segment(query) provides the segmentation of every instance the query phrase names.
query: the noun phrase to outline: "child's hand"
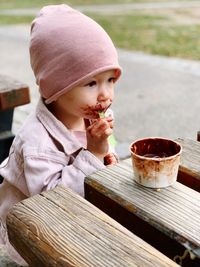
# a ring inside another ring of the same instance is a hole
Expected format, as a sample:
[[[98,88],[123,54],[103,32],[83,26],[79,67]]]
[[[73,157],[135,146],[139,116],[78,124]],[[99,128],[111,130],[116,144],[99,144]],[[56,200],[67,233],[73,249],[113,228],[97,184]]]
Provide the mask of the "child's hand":
[[[112,153],[108,153],[104,158],[104,164],[108,166],[110,165],[114,165],[114,164],[118,163],[118,159],[116,155]]]
[[[106,118],[102,119],[98,118],[100,119],[95,120],[92,125],[89,126],[86,131],[87,137],[87,147],[88,151],[89,151],[101,160],[103,161],[104,158],[107,154],[109,150],[109,148],[108,137],[112,134],[113,120],[112,118]]]

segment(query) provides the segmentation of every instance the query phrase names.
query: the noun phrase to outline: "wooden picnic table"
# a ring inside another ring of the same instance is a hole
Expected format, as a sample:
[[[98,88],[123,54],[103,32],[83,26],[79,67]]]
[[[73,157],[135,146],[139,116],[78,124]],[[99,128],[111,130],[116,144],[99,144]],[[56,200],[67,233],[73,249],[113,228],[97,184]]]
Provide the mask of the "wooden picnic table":
[[[131,159],[127,159],[122,161],[116,165],[97,172],[91,175],[85,179],[85,197],[89,201],[144,240],[158,249],[171,258],[181,262],[180,256],[188,254],[182,264],[187,267],[193,267],[200,266],[200,193],[188,187],[190,185],[194,188],[199,189],[200,181],[200,143],[189,139],[178,139],[183,148],[183,152],[181,156],[181,162],[179,170],[178,180],[183,182],[188,185],[184,185],[178,181],[173,185],[163,189],[157,190],[144,187],[136,183],[133,178],[133,173]]]
[[[4,75],[0,75],[0,111],[8,110],[9,109],[14,108],[17,106],[23,105],[29,103],[30,101],[29,92],[29,88],[26,84],[19,81],[9,76]]]
[[[12,125],[14,108],[18,106],[26,104],[30,102],[29,89],[29,88],[26,84],[19,81],[9,76],[4,75],[0,75],[0,163],[7,157],[9,150],[11,144],[14,138],[14,135],[11,130],[12,129]],[[0,181],[1,183],[1,179],[0,177]]]
[[[188,139],[180,139],[180,138],[175,141],[177,141],[182,145],[183,151],[181,157],[181,163],[179,168],[178,179],[179,182],[199,192],[200,192],[200,142]]]

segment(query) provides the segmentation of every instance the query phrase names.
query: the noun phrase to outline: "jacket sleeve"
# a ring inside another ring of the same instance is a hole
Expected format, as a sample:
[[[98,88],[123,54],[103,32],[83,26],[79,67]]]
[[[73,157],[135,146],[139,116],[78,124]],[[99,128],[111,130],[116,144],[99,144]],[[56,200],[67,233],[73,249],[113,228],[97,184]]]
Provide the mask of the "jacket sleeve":
[[[96,171],[106,168],[104,164],[92,154],[88,151],[84,149],[81,149],[76,157],[72,157],[68,159],[68,163],[65,159],[59,160],[58,157],[53,157],[52,155],[38,156],[37,158],[30,155],[26,156],[24,162],[24,174],[26,182],[30,196],[34,195],[41,192],[41,191],[48,190],[55,188],[57,185],[62,184],[62,185],[71,188],[75,192],[84,197],[84,178],[89,175]]]

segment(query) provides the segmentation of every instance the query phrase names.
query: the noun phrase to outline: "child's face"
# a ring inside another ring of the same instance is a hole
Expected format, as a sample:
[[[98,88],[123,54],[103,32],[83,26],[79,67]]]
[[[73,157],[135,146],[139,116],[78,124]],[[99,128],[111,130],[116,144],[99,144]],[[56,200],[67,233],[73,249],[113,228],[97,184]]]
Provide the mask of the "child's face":
[[[83,83],[74,88],[65,94],[58,98],[57,103],[59,106],[62,105],[62,110],[66,111],[66,116],[68,115],[85,118],[89,119],[93,119],[98,118],[100,111],[106,111],[111,104],[113,100],[114,96],[114,85],[116,78],[116,74],[115,70],[110,70],[99,74],[87,80]]]

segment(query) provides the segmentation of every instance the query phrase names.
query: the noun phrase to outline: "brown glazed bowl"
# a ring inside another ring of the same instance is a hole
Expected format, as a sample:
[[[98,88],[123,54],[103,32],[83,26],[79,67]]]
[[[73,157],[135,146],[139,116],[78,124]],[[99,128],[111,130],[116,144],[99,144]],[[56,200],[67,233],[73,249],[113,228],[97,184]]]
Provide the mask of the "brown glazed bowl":
[[[130,150],[134,175],[134,180],[138,183],[144,186],[152,188],[161,188],[169,186],[173,184],[177,179],[178,170],[180,162],[180,156],[182,152],[182,147],[176,142],[172,140],[164,138],[156,137],[150,137],[134,141],[130,146]]]

